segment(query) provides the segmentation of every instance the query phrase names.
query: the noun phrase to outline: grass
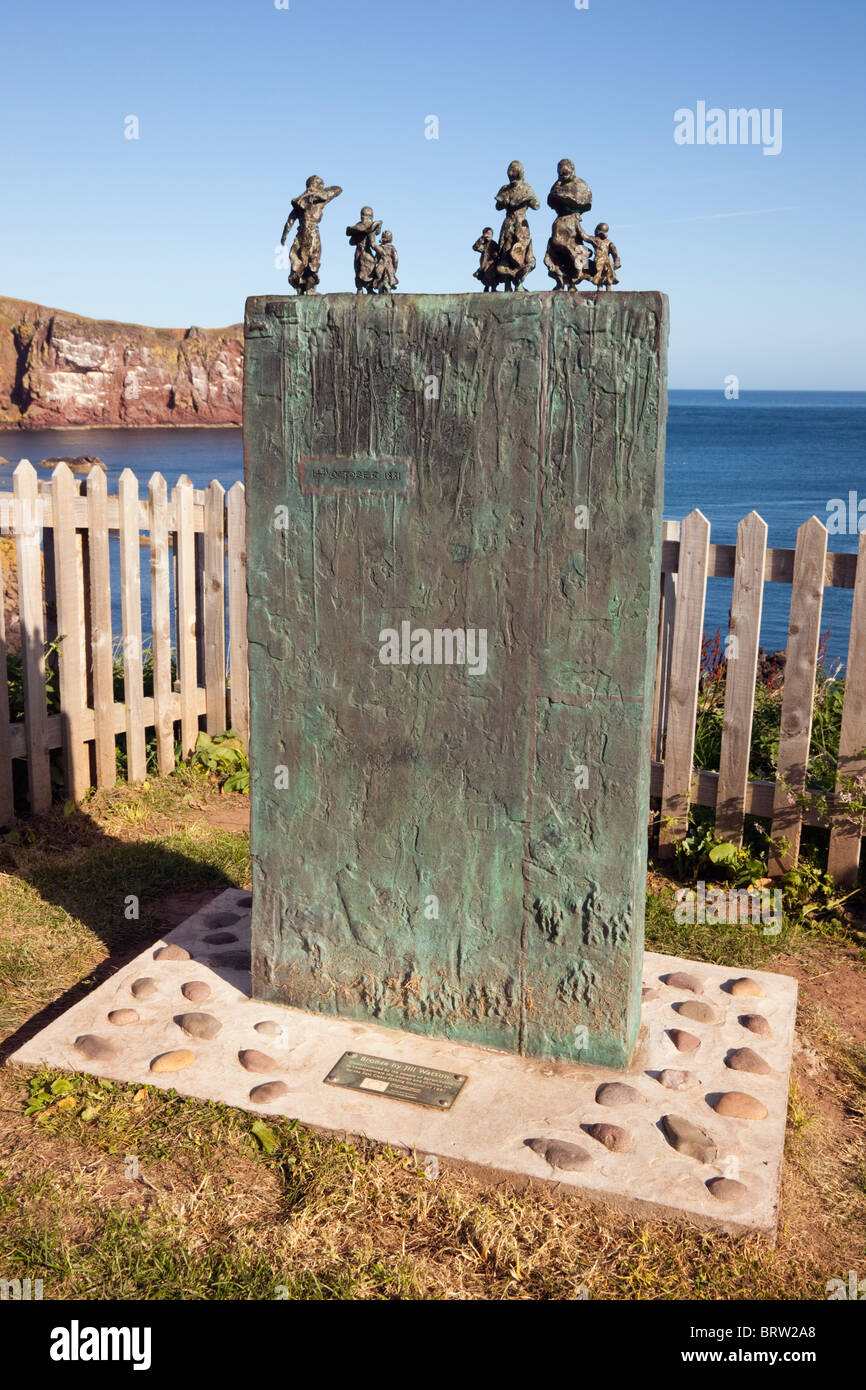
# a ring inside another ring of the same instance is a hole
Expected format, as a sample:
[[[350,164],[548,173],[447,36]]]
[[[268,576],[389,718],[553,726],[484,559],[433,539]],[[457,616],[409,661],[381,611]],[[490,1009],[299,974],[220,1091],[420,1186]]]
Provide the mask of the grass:
[[[831,1011],[805,999],[800,1013],[797,1076],[792,1088],[779,1242],[701,1232],[682,1224],[634,1219],[548,1188],[520,1190],[443,1170],[435,1179],[424,1171],[423,1156],[312,1133],[288,1119],[267,1119],[156,1088],[117,1084],[82,1074],[0,1070],[0,1278],[42,1278],[47,1299],[572,1300],[580,1297],[622,1299],[824,1299],[827,1282],[862,1263],[866,1240],[866,1169],[863,1158],[866,1056]],[[247,835],[220,827],[218,812],[226,803],[201,776],[182,770],[171,777],[95,795],[83,808],[65,816],[61,807],[0,848],[0,1033],[31,1027],[34,1016],[89,989],[119,954],[136,952],[179,916],[168,900],[176,893],[211,893],[250,882]],[[780,951],[808,972],[844,969],[855,983],[864,969],[850,943],[801,918],[788,924],[782,941],[749,929],[678,925],[673,918],[674,884],[652,874],[647,914],[647,945],[652,949],[749,968],[767,965]],[[125,915],[129,898],[137,899],[138,917]]]

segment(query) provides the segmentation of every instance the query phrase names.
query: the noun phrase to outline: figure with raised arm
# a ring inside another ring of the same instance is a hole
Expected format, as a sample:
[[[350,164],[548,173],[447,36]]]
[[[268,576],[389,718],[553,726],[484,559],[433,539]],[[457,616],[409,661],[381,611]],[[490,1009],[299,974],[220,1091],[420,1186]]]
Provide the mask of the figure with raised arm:
[[[322,178],[314,174],[307,179],[305,191],[291,201],[291,211],[283,229],[281,245],[285,245],[290,230],[297,221],[298,229],[289,252],[291,269],[288,283],[301,295],[318,293],[317,288],[321,263],[321,241],[319,227],[325,206],[343,192],[340,186],[325,187]]]

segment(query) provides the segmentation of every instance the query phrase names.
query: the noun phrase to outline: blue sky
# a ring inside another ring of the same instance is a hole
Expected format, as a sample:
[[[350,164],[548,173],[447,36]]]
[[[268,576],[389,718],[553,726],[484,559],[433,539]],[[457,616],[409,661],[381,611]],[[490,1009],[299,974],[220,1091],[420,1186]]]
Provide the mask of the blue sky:
[[[560,157],[569,155],[594,192],[591,221],[606,220],[622,256],[621,288],[664,290],[671,298],[671,386],[715,387],[735,373],[742,389],[864,389],[864,132],[862,67],[866,36],[863,0],[592,0],[580,11],[572,0],[468,0],[290,1],[286,10],[269,0],[149,0],[144,4],[41,1],[4,15],[4,76],[0,97],[4,208],[0,224],[0,292],[92,316],[175,326],[237,323],[247,294],[288,291],[285,270],[275,267],[275,250],[290,201],[313,171],[345,189],[323,218],[323,291],[352,289],[351,252],[343,232],[366,202],[395,234],[403,292],[474,290],[472,243],[485,224],[499,226],[492,200],[510,159],[520,158],[543,206],[531,219],[538,266],[527,287],[550,287],[542,262],[551,216],[544,203]],[[760,145],[676,144],[674,112],[706,107],[782,110],[782,152],[765,156]],[[439,139],[425,139],[425,117],[438,117]],[[124,138],[125,118],[138,117],[139,139]]]

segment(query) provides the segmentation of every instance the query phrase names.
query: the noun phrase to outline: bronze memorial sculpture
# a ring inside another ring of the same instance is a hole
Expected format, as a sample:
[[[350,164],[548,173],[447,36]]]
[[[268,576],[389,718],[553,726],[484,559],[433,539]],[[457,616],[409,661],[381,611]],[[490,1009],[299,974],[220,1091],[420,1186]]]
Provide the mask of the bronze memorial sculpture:
[[[346,228],[346,235],[355,249],[354,262],[355,286],[358,293],[374,294],[378,247],[376,240],[382,229],[382,221],[374,221],[372,208],[366,206],[361,209],[359,222]]]
[[[305,192],[292,200],[291,211],[283,229],[281,245],[285,245],[290,230],[294,223],[298,222],[298,229],[290,250],[291,271],[289,277],[289,283],[299,295],[316,294],[321,260],[321,240],[318,225],[321,220],[325,206],[343,192],[340,186],[325,187],[321,176],[313,175],[306,180]]]
[[[540,203],[532,187],[524,181],[524,166],[518,161],[512,161],[507,169],[508,182],[497,193],[495,203],[497,210],[505,210],[505,215],[500,233],[496,275],[507,291],[519,289],[536,264],[533,253],[530,230],[526,218],[527,209],[539,210]]]
[[[560,159],[557,168],[558,178],[551,188],[547,201],[550,208],[557,214],[547,246],[544,263],[558,290],[574,290],[585,276],[590,253],[585,243],[587,239],[581,226],[581,215],[592,207],[592,193],[585,181],[575,176],[574,163],[569,159]]]
[[[14,1053],[17,1064],[87,1070],[138,1085],[148,1082],[334,1134],[349,1134],[510,1181],[543,1181],[634,1213],[772,1234],[776,1221],[797,984],[782,973],[733,978],[728,967],[643,951],[658,642],[667,387],[668,302],[661,292],[610,293],[620,261],[606,223],[580,228],[593,196],[566,159],[547,200],[556,218],[544,261],[559,290],[590,282],[596,293],[501,294],[495,305],[474,293],[396,294],[398,253],[368,206],[349,229],[358,295],[389,296],[384,304],[317,292],[322,208],[341,191],[310,177],[284,229],[300,223],[291,253],[293,295],[248,298],[243,349],[247,627],[237,646],[248,651],[252,894],[231,888],[134,959]],[[485,227],[476,278],[485,291],[520,289],[535,264],[526,212],[540,204],[516,161],[495,201],[505,215],[499,240]],[[681,553],[695,552],[709,525],[697,510],[683,522]],[[176,1013],[178,993],[207,1003],[205,1012]]]

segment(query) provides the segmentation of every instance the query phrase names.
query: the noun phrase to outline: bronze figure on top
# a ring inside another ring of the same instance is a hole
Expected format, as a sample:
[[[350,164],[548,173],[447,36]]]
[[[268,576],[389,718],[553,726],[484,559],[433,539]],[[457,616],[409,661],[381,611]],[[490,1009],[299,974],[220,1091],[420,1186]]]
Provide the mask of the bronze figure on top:
[[[378,246],[376,240],[382,229],[382,221],[374,221],[372,207],[364,206],[361,210],[359,222],[346,228],[346,234],[351,244],[355,249],[354,262],[355,285],[357,293],[373,293],[376,287],[374,282],[377,260]]]
[[[495,208],[506,211],[499,237],[496,269],[497,278],[508,291],[519,289],[536,264],[532,248],[531,236],[526,217],[527,209],[539,210],[540,203],[532,187],[524,181],[524,166],[518,161],[512,161],[507,169],[508,182],[496,193]]]
[[[581,215],[592,207],[592,193],[585,181],[576,176],[573,162],[569,159],[560,159],[557,168],[558,176],[548,195],[548,206],[557,214],[547,246],[544,263],[558,290],[574,290],[584,277],[590,254],[581,224]]]
[[[341,194],[342,190],[339,186],[325,187],[321,176],[313,175],[306,180],[305,192],[292,200],[290,213],[283,230],[280,244],[284,246],[293,223],[298,222],[298,229],[290,250],[290,265],[289,284],[301,295],[317,293],[321,260],[321,240],[318,226],[327,203]]]
[[[398,258],[391,231],[386,229],[381,236],[381,240],[376,250],[376,264],[373,278],[374,288],[379,294],[392,293],[398,282],[397,274]]]
[[[615,284],[619,283],[615,271],[622,267],[616,247],[608,236],[609,228],[607,223],[601,223],[596,226],[594,235],[590,236],[584,233],[584,240],[594,248],[594,256],[589,265],[585,278],[599,289],[609,290]]]
[[[473,272],[473,276],[480,281],[484,288],[484,292],[495,291],[498,285],[497,266],[499,251],[499,246],[493,235],[493,229],[485,226],[481,235],[473,245],[473,250],[480,254],[480,261],[479,268]]]

